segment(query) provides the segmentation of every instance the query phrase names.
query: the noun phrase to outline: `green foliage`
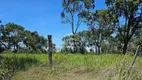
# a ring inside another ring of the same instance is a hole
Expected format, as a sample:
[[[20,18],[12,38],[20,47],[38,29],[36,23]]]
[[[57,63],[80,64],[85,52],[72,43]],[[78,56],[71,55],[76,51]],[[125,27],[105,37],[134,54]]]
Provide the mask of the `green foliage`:
[[[119,24],[114,26],[118,29],[118,33],[120,36],[118,37],[121,37],[123,45],[123,54],[125,54],[127,50],[127,47],[129,43],[133,37],[135,33],[137,33],[141,27],[142,18],[141,20],[142,14],[142,1],[140,0],[134,0],[136,1],[130,0],[106,0],[106,3],[108,7],[109,13],[109,14],[114,15],[115,15],[115,17],[117,21],[112,23],[117,24]],[[124,24],[122,23],[120,23],[124,26],[121,26],[119,25],[121,20],[124,20]]]
[[[10,51],[12,51],[16,53],[18,52],[19,53],[46,53],[46,49],[48,44],[47,43],[47,39],[42,36],[39,35],[37,31],[32,32],[24,29],[25,28],[20,25],[13,23],[8,23],[4,25],[1,25],[0,28],[0,52],[6,51],[5,52],[12,50]],[[55,48],[56,45],[54,43],[54,52],[56,51]]]
[[[83,39],[81,38],[83,37],[81,33],[77,33],[76,35],[72,35],[63,37],[62,41],[64,41],[63,47],[61,51],[61,52],[66,53],[73,53],[75,49],[76,53],[80,53],[85,54],[87,52],[85,48],[86,45]],[[75,39],[75,41],[73,37],[77,38]]]
[[[39,50],[44,52],[43,49],[47,47],[47,38],[46,40],[43,36],[39,36],[38,32],[34,31],[36,32],[25,31],[24,36],[25,34],[25,40],[24,38],[23,42],[26,46],[27,51],[28,49],[32,52],[34,52],[34,51],[38,53]]]
[[[63,72],[72,70],[77,68],[77,69],[81,67],[86,67],[88,69],[93,70],[97,70],[97,74],[99,73],[98,71],[106,69],[113,69],[111,72],[117,72],[109,77],[114,80],[113,78],[116,77],[118,77],[119,73],[123,74],[123,71],[128,68],[128,66],[131,61],[133,57],[134,56],[126,55],[125,56],[125,63],[122,63],[122,59],[124,59],[124,55],[116,54],[104,54],[100,55],[86,54],[85,55],[79,54],[69,54],[63,55],[65,54],[61,54],[57,53],[59,54],[53,54],[53,69],[52,71],[51,69],[51,73],[56,72],[53,70],[58,70],[60,72],[57,74],[63,74],[60,71],[62,70]],[[40,67],[46,64],[46,66],[48,61],[47,56],[48,58],[47,54],[15,54],[15,56],[12,54],[0,54],[3,59],[2,61],[4,66],[4,67],[0,69],[4,71],[3,73],[10,72],[8,71],[13,70],[17,72],[17,70],[21,72],[21,70],[23,70],[28,69],[32,67],[36,67],[38,66]],[[137,78],[141,79],[140,76],[142,65],[142,61],[141,57],[138,57],[138,58],[135,65],[134,72],[131,77],[134,76],[133,79],[137,79]],[[102,77],[101,73],[97,76]],[[45,72],[46,72],[50,69],[46,69]],[[43,74],[45,75],[43,76],[49,76],[47,75]],[[16,75],[18,74],[14,74],[14,76]],[[41,75],[40,73],[37,74]],[[32,72],[35,73],[35,72],[36,71]],[[42,76],[37,76],[40,77]],[[119,76],[122,77],[124,76]],[[26,72],[25,70],[24,72]]]
[[[75,44],[76,38],[76,36],[75,36],[77,32],[79,27],[80,27],[81,24],[84,20],[82,15],[84,15],[84,12],[88,12],[92,10],[90,9],[94,9],[95,6],[94,1],[95,0],[62,0],[62,5],[63,11],[61,12],[62,22],[65,23],[69,23],[71,25],[73,37],[72,36],[73,40],[73,52],[76,53],[77,53],[76,46],[76,42]]]
[[[3,55],[1,56],[0,54],[0,79],[3,80],[9,80],[15,73],[16,72],[20,70],[28,69],[28,68],[38,64],[40,63],[36,58],[27,56],[26,55],[24,56],[21,55],[21,57],[19,57],[16,55],[11,54],[9,55],[5,54],[7,55]]]

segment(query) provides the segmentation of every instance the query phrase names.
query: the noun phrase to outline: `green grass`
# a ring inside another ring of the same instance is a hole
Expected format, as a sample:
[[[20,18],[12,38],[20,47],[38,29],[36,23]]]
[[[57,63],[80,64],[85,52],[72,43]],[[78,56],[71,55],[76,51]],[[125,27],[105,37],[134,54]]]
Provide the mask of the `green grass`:
[[[122,60],[124,57],[124,55],[116,54],[104,54],[100,55],[86,54],[85,55],[79,54],[65,54],[67,55],[61,54],[53,54],[53,66],[58,67],[65,67],[63,68],[69,69],[77,67],[85,66],[91,68],[104,68],[113,66],[118,65],[119,65]],[[16,62],[19,63],[19,67],[21,65],[25,65],[25,67],[30,65],[33,66],[41,65],[42,64],[46,64],[48,62],[48,58],[47,54],[1,54],[1,57],[2,55],[4,61],[8,64],[8,63],[11,64],[13,59],[14,59],[15,56],[16,58]],[[140,68],[142,67],[142,58],[140,57],[138,57],[136,62],[136,66]],[[127,63],[132,61],[133,56],[127,55],[125,58]]]
[[[82,73],[84,73],[89,71],[90,72],[86,74],[97,74],[95,73],[96,71],[98,75],[104,72],[106,72],[106,73],[110,71],[111,74],[111,72],[115,75],[119,70],[122,66],[121,64],[123,59],[124,59],[124,55],[116,54],[104,54],[100,55],[88,54],[81,55],[83,54],[61,54],[57,53],[59,54],[53,54],[53,66],[51,71],[48,67],[47,69],[48,58],[47,54],[0,54],[0,57],[1,55],[3,59],[3,63],[7,66],[6,67],[10,66],[14,66],[17,71],[16,72],[15,76],[14,77],[13,76],[14,80],[21,80],[21,78],[22,77],[19,77],[24,75],[25,78],[22,79],[23,80],[28,77],[31,79],[25,79],[28,80],[47,80],[46,78],[48,77],[55,76],[55,77],[55,79],[51,78],[50,80],[60,80],[58,76],[59,76],[59,74],[63,75],[65,75],[61,73],[67,73],[71,71],[79,72],[86,71]],[[136,63],[134,67],[139,70],[142,71],[142,57],[138,57]],[[125,57],[125,63],[126,67],[128,67],[133,58],[133,56],[127,55]],[[42,77],[37,79],[31,78],[29,77],[34,75],[33,73],[34,71],[38,71],[34,73],[41,73],[41,74],[35,74],[37,78],[38,77]],[[38,76],[42,74],[44,76]],[[30,74],[28,75],[26,77],[26,74]],[[52,73],[50,76],[49,73]],[[45,77],[45,75],[49,75],[47,76]],[[99,79],[101,80],[99,75]],[[113,73],[113,72],[117,72],[115,73]],[[71,79],[66,79],[69,80]],[[75,79],[78,80],[80,79]],[[72,74],[74,74],[73,72]],[[56,76],[54,75],[58,75]],[[44,78],[46,79],[43,79]]]

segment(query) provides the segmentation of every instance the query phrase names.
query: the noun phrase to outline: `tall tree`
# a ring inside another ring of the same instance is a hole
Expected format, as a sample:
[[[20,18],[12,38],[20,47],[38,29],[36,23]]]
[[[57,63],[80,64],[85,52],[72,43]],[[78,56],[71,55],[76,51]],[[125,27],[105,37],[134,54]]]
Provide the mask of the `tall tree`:
[[[109,13],[113,15],[114,14],[115,14],[115,18],[118,20],[117,25],[118,23],[117,28],[119,33],[123,38],[122,37],[123,41],[122,39],[123,47],[123,54],[125,54],[127,50],[127,47],[130,41],[133,36],[142,26],[141,27],[142,21],[142,0],[106,0],[106,3],[108,7],[109,11]],[[124,28],[123,28],[118,24],[124,25]],[[124,22],[124,24],[122,24],[122,19]]]
[[[91,35],[93,35],[96,48],[96,53],[99,54],[103,51],[101,51],[102,47],[102,43],[105,42],[103,41],[107,39],[107,37],[110,37],[114,30],[114,24],[111,23],[115,21],[115,20],[113,15],[108,14],[109,11],[106,9],[107,10],[101,9],[103,10],[97,10],[94,12],[87,14],[89,13],[83,13],[86,15],[82,17],[86,18],[87,25],[88,25],[93,34]],[[88,15],[90,16],[87,16]]]
[[[82,16],[81,18],[81,14],[85,11],[89,11],[89,10],[94,8],[94,0],[62,0],[62,4],[63,10],[61,13],[61,17],[62,17],[64,23],[68,23],[71,24],[72,32],[73,36],[74,35],[76,34],[78,29],[83,21]],[[74,52],[76,52],[75,49],[75,40],[74,41]],[[75,39],[75,36],[73,38]]]

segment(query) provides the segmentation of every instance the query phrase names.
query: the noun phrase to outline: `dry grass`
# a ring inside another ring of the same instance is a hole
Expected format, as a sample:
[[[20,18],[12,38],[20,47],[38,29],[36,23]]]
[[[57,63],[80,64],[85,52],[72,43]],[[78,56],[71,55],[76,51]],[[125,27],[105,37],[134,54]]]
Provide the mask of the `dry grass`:
[[[60,71],[52,69],[51,71],[50,69],[43,67],[39,67],[41,68],[36,68],[28,70],[29,71],[21,72],[17,73],[16,76],[14,76],[12,80],[106,80],[110,79],[111,76],[109,75],[113,75],[113,77],[116,73],[116,70],[114,69],[115,70],[111,69],[90,69],[86,67],[81,67],[73,69],[69,71]]]

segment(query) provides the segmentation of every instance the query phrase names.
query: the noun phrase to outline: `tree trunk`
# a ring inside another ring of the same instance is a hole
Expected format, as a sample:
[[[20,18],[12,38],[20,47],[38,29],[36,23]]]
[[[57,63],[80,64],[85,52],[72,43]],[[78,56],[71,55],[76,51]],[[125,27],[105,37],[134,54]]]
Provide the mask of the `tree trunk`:
[[[75,34],[73,34],[73,53],[77,53],[76,47],[77,49],[76,44],[75,40],[76,40]]]
[[[16,53],[16,45],[14,41],[14,53]]]
[[[101,53],[100,48],[100,46],[98,46],[98,54],[100,54]]]
[[[98,53],[97,46],[95,46],[95,51],[97,55]]]
[[[74,37],[73,44],[73,50],[74,48],[73,53],[76,53],[76,48],[75,43],[75,39]]]
[[[127,50],[128,41],[125,41],[123,48],[123,54],[126,54]]]

